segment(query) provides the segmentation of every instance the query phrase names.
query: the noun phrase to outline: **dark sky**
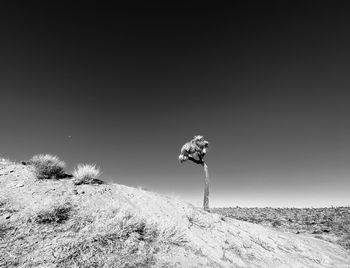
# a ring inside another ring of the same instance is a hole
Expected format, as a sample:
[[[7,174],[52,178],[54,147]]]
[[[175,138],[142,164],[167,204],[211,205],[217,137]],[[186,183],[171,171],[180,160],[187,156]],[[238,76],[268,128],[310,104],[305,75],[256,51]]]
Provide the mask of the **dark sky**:
[[[17,160],[27,159],[38,153],[53,153],[66,161],[70,171],[79,163],[95,163],[102,168],[104,180],[132,186],[140,185],[161,193],[173,195],[201,206],[203,187],[203,170],[191,163],[179,164],[177,156],[183,143],[199,133],[212,143],[206,159],[211,177],[211,206],[313,206],[350,205],[350,105],[350,31],[349,8],[333,1],[241,1],[235,5],[220,6],[192,4],[163,5],[149,4],[127,6],[94,4],[72,5],[56,5],[51,2],[36,4],[32,1],[24,5],[2,6],[0,13],[0,80],[1,102],[0,155]]]

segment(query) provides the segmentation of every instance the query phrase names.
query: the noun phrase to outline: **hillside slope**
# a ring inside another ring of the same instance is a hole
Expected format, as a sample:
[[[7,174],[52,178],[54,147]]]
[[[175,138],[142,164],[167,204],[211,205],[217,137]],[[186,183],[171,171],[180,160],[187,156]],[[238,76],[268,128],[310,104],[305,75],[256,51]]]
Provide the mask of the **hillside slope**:
[[[310,237],[281,232],[259,225],[222,217],[217,214],[208,213],[189,204],[158,194],[116,184],[92,185],[75,186],[70,179],[54,180],[37,180],[30,167],[14,164],[0,165],[0,267],[84,267],[88,265],[92,267],[308,267],[350,267],[350,258],[345,250],[336,245]]]

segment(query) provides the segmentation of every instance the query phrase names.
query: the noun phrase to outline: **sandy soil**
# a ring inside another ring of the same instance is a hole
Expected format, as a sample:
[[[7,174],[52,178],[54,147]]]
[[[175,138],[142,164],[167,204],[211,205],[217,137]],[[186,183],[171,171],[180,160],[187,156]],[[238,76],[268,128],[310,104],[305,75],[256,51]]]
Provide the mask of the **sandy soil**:
[[[8,165],[0,165],[0,199],[8,200],[19,210],[32,210],[46,202],[61,199],[68,199],[77,206],[79,210],[88,213],[98,213],[102,211],[125,210],[141,216],[158,225],[168,229],[175,228],[178,235],[178,242],[157,252],[156,258],[160,267],[294,267],[334,267],[341,268],[350,267],[350,257],[348,252],[334,244],[307,236],[286,233],[270,228],[255,224],[223,217],[217,214],[206,212],[182,201],[155,193],[115,184],[75,186],[70,179],[43,181],[36,180],[30,167],[13,164]],[[1,215],[0,221],[16,221],[16,217],[9,215]],[[0,241],[0,252],[6,250],[6,241]]]

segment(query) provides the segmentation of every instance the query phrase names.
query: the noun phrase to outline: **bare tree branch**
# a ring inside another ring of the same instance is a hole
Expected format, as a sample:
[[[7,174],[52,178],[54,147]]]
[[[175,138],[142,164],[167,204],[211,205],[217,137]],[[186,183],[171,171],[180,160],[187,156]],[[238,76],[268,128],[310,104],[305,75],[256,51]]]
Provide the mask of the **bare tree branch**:
[[[188,160],[190,160],[195,163],[197,164],[204,165],[204,161],[202,159],[198,160],[191,156],[188,156]]]

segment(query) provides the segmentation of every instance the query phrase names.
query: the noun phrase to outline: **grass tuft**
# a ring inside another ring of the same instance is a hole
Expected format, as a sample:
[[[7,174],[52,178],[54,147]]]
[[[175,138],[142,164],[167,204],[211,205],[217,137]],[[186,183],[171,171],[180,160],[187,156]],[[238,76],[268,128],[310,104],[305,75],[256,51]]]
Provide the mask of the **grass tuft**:
[[[69,202],[46,209],[42,210],[37,213],[34,218],[34,221],[39,224],[58,224],[66,222],[70,217],[71,209],[72,211],[72,206]]]
[[[7,165],[15,163],[14,162],[7,158],[4,158],[0,157],[0,164],[3,165]]]
[[[38,179],[48,179],[57,178],[55,179],[61,178],[65,176],[65,169],[66,165],[64,161],[62,161],[56,156],[55,156],[48,154],[41,154],[39,155],[35,155],[31,158],[29,162],[35,167],[35,172]]]
[[[54,263],[59,267],[153,267],[156,261],[154,255],[158,250],[156,243],[155,243],[159,233],[155,226],[149,223],[144,219],[137,216],[126,213],[122,213],[112,218],[102,220],[98,219],[84,231],[80,231],[74,239],[67,239],[65,243],[58,245],[53,249]]]
[[[175,226],[169,226],[171,227],[164,228],[164,227],[160,229],[159,234],[158,240],[162,243],[175,245],[180,246],[189,242],[189,241],[185,233],[177,227]]]
[[[104,182],[99,179],[99,177],[101,174],[100,170],[95,166],[97,165],[87,164],[79,164],[77,168],[74,170],[73,175],[75,179],[74,178],[74,183],[75,185],[88,184],[101,184]]]
[[[0,223],[0,239],[4,239],[5,235],[11,230],[14,228],[11,225],[3,223]]]

